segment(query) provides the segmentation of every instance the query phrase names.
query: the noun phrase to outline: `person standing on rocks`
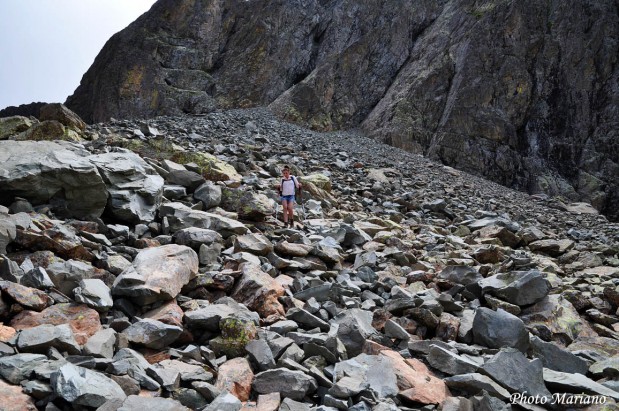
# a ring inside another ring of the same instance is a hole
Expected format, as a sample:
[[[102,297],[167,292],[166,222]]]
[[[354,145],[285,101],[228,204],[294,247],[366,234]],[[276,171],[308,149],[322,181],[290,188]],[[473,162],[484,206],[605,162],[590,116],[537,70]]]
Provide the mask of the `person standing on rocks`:
[[[295,195],[296,189],[301,189],[301,185],[296,177],[292,176],[288,166],[284,166],[282,173],[282,180],[278,187],[283,209],[283,221],[285,226],[289,225],[292,229],[294,222],[294,212]]]

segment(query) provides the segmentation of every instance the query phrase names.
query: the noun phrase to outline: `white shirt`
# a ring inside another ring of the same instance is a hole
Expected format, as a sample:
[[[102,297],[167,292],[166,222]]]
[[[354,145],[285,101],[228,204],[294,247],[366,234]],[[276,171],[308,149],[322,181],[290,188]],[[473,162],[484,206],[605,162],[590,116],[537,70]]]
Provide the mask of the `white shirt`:
[[[282,180],[282,196],[287,196],[296,194],[295,193],[295,185],[296,177],[294,181],[292,176],[287,180]]]

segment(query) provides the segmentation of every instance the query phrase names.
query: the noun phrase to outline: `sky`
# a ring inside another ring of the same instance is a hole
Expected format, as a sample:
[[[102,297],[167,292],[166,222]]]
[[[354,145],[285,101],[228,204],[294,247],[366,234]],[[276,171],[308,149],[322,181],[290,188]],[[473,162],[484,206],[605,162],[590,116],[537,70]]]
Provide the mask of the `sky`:
[[[0,109],[7,107],[34,102],[63,102],[71,95],[105,43],[113,34],[123,29],[151,7],[155,0],[0,0]]]

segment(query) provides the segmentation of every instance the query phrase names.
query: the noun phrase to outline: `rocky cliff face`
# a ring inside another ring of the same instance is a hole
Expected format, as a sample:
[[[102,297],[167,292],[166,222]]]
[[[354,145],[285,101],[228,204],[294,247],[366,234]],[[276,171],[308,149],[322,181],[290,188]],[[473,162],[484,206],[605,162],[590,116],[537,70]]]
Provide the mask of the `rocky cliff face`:
[[[619,144],[617,139],[619,103],[619,6],[615,0],[589,1],[433,1],[397,0],[269,1],[159,0],[152,9],[125,30],[113,36],[66,104],[91,123],[115,117],[148,117],[165,114],[204,113],[219,108],[269,106],[277,115],[320,129],[362,127],[371,137],[425,155],[509,186],[589,202],[615,220],[619,215]]]

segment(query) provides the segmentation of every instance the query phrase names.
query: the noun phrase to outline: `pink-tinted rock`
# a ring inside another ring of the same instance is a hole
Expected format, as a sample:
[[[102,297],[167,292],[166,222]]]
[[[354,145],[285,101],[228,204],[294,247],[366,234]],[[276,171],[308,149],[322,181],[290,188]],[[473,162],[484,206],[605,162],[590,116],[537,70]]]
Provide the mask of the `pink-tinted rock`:
[[[277,243],[275,247],[275,251],[279,254],[287,256],[296,257],[304,257],[308,255],[311,250],[312,250],[313,246],[303,244],[291,243],[285,241]]]
[[[21,387],[8,384],[1,379],[0,380],[0,406],[3,411],[37,411],[33,398],[23,393]]]
[[[170,244],[162,246],[144,249],[138,253],[133,262],[133,266],[125,270],[116,280],[111,293],[116,296],[123,296],[131,299],[138,304],[149,304],[157,301],[174,299],[186,284],[197,275],[199,262],[197,253],[189,247],[175,244]]]
[[[389,357],[396,373],[398,389],[400,389],[399,396],[410,401],[426,404],[440,404],[451,394],[445,383],[434,375],[421,361],[414,359],[409,359],[405,360],[399,353],[391,350],[382,350],[379,355]]]
[[[15,316],[11,322],[11,326],[18,330],[30,328],[45,324],[59,325],[68,323],[73,331],[77,343],[81,345],[85,344],[89,338],[101,329],[100,318],[96,310],[89,308],[85,305],[71,304],[57,304],[47,308],[39,313],[31,311],[24,311]]]
[[[276,411],[279,409],[281,401],[281,397],[279,393],[272,393],[266,394],[259,395],[257,404],[256,411]]]
[[[0,281],[0,289],[17,303],[28,309],[31,309],[37,311],[41,311],[55,302],[44,292],[37,289],[28,287],[15,283],[7,281]]]
[[[259,313],[262,318],[272,315],[284,315],[284,309],[277,298],[284,295],[284,288],[268,274],[260,269],[260,267],[249,263],[241,265],[242,275],[238,281],[232,295],[235,300],[244,304],[250,309]]]
[[[41,227],[42,231],[35,231],[31,229],[26,230],[18,229],[15,243],[27,249],[35,251],[42,250],[48,250],[65,259],[76,259],[88,261],[92,261],[95,257],[90,251],[83,246],[73,227],[63,225],[58,222],[54,222],[49,220],[36,220],[36,224]]]
[[[183,327],[183,318],[184,314],[183,310],[179,307],[175,300],[172,300],[159,307],[149,311],[144,314],[143,317],[153,319],[169,325],[173,325]]]
[[[254,374],[247,359],[238,357],[226,362],[219,367],[216,386],[220,391],[227,390],[241,401],[247,401],[250,395]]]
[[[6,342],[8,341],[15,335],[16,331],[14,328],[8,326],[4,326],[1,322],[0,324],[0,342]]]

